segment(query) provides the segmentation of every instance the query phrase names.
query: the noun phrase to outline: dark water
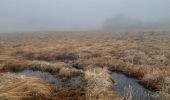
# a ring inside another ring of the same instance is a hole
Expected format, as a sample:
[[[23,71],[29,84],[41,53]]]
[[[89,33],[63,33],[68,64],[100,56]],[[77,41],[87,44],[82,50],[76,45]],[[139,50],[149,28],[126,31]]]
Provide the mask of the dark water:
[[[59,87],[63,86],[61,87],[72,88],[77,88],[82,86],[83,82],[82,78],[79,76],[70,78],[68,81],[69,82],[63,82],[61,78],[54,77],[53,75],[47,72],[37,71],[27,70],[23,70],[25,71],[17,72],[16,74],[17,76],[24,77],[33,77],[40,78],[48,82],[49,83],[58,87]]]
[[[82,77],[78,76],[79,77],[74,77],[70,79],[68,83],[63,86],[70,88],[68,87],[76,88],[81,87],[83,83]]]
[[[123,74],[114,72],[112,75],[113,78],[116,82],[115,86],[114,84],[114,89],[122,96],[128,98],[130,96],[131,96],[131,100],[159,100],[159,94],[156,92],[149,91],[149,90],[145,88],[136,81],[135,79],[131,78],[128,77]]]

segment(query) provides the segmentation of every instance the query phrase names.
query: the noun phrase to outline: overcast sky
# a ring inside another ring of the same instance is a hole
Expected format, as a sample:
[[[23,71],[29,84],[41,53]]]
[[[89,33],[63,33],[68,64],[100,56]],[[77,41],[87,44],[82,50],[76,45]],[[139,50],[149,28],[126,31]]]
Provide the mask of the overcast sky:
[[[80,30],[93,29],[97,29],[101,28],[105,20],[111,17],[115,16],[119,14],[122,14],[128,17],[141,20],[143,21],[152,22],[170,18],[170,0],[0,0],[0,32],[12,32],[33,31],[56,30]]]

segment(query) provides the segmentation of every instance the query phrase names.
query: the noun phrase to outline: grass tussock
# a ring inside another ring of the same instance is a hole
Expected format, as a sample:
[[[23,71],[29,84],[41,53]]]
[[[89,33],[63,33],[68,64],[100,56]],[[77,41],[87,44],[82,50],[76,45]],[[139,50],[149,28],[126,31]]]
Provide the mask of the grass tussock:
[[[43,61],[32,61],[34,62],[30,62],[27,67],[27,69],[37,71],[47,72],[52,73],[52,74],[62,78],[66,77],[64,78],[70,78],[76,76],[82,76],[83,74],[84,73],[80,70],[77,70],[68,66],[68,65],[63,62],[59,62],[51,63]]]
[[[111,91],[113,84],[113,80],[112,82],[111,77],[107,69],[108,68],[88,68],[90,69],[86,70],[85,75],[85,79],[87,80],[86,89],[86,98],[89,100],[112,100],[113,98],[118,99],[119,97],[114,94],[116,93],[113,93],[112,89]]]
[[[52,63],[44,61],[26,61],[28,62],[20,61],[10,61],[12,62],[7,62],[3,64],[1,64],[0,69],[1,71],[6,72],[16,72],[25,70],[29,70],[38,71],[47,72],[62,78],[70,78],[76,76],[83,76],[83,74],[82,70],[78,70],[74,68],[70,67],[66,63],[62,62],[58,62]]]
[[[85,94],[85,90],[83,89],[56,89],[52,99],[55,100],[87,100]]]
[[[167,80],[165,84],[162,86],[162,90],[160,92],[161,96],[161,100],[169,100],[170,96],[170,78],[168,77],[165,79]]]
[[[23,61],[13,60],[12,61],[8,61],[2,64],[1,63],[0,70],[3,71],[12,71],[12,72],[24,70],[27,66],[25,66],[29,63],[27,61]]]
[[[31,62],[27,65],[27,69],[36,71],[40,71],[52,73],[56,73],[59,72],[60,68],[67,66],[63,63],[59,63],[53,64],[48,62],[42,61],[33,61]]]
[[[48,84],[43,81],[39,79],[33,78],[18,78],[17,76],[17,78],[2,82],[0,82],[0,99],[3,100],[51,100],[52,92],[52,90]],[[6,74],[5,74],[0,78],[6,77],[10,77],[11,79],[11,76]]]

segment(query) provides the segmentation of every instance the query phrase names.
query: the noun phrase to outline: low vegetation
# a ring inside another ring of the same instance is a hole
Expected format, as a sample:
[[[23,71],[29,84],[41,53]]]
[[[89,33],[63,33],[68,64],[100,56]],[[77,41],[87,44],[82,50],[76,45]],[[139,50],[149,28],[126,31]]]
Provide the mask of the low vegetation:
[[[114,78],[112,81],[111,76],[112,71],[115,71],[123,73],[128,76],[137,79],[144,86],[149,89],[154,91],[158,91],[162,100],[168,100],[170,96],[170,78],[170,32],[123,32],[119,33],[113,32],[59,32],[45,33],[32,33],[4,35],[0,42],[0,99],[5,100],[54,100],[58,99],[63,100],[114,100],[120,100],[125,97],[122,97],[112,88],[114,84]],[[51,73],[54,77],[59,77],[65,82],[72,77],[79,76],[82,78],[84,83],[82,87],[78,88],[74,88],[56,87],[41,79],[32,77],[20,77],[14,74],[15,73],[20,71],[27,70],[39,71]]]

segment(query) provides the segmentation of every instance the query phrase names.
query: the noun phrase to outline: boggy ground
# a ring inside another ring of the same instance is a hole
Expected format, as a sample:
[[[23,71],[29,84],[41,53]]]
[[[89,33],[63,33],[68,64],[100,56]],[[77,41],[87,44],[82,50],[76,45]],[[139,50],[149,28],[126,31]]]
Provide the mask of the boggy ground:
[[[23,33],[3,35],[0,36],[0,69],[1,73],[0,77],[0,99],[9,100],[17,100],[21,99],[25,100],[50,100],[54,99],[69,100],[119,100],[124,99],[118,95],[117,92],[112,89],[114,81],[114,79],[111,79],[111,71],[116,71],[121,72],[131,77],[138,79],[140,83],[144,85],[146,88],[160,92],[161,99],[165,100],[170,98],[170,32],[116,32],[50,32],[39,32],[35,33]],[[48,72],[56,77],[60,77],[63,81],[67,81],[70,78],[76,76],[81,76],[85,83],[79,88],[73,88],[55,87],[47,82],[41,79],[30,77],[20,77],[8,72],[16,72],[21,71],[26,69],[42,71],[43,72]]]

